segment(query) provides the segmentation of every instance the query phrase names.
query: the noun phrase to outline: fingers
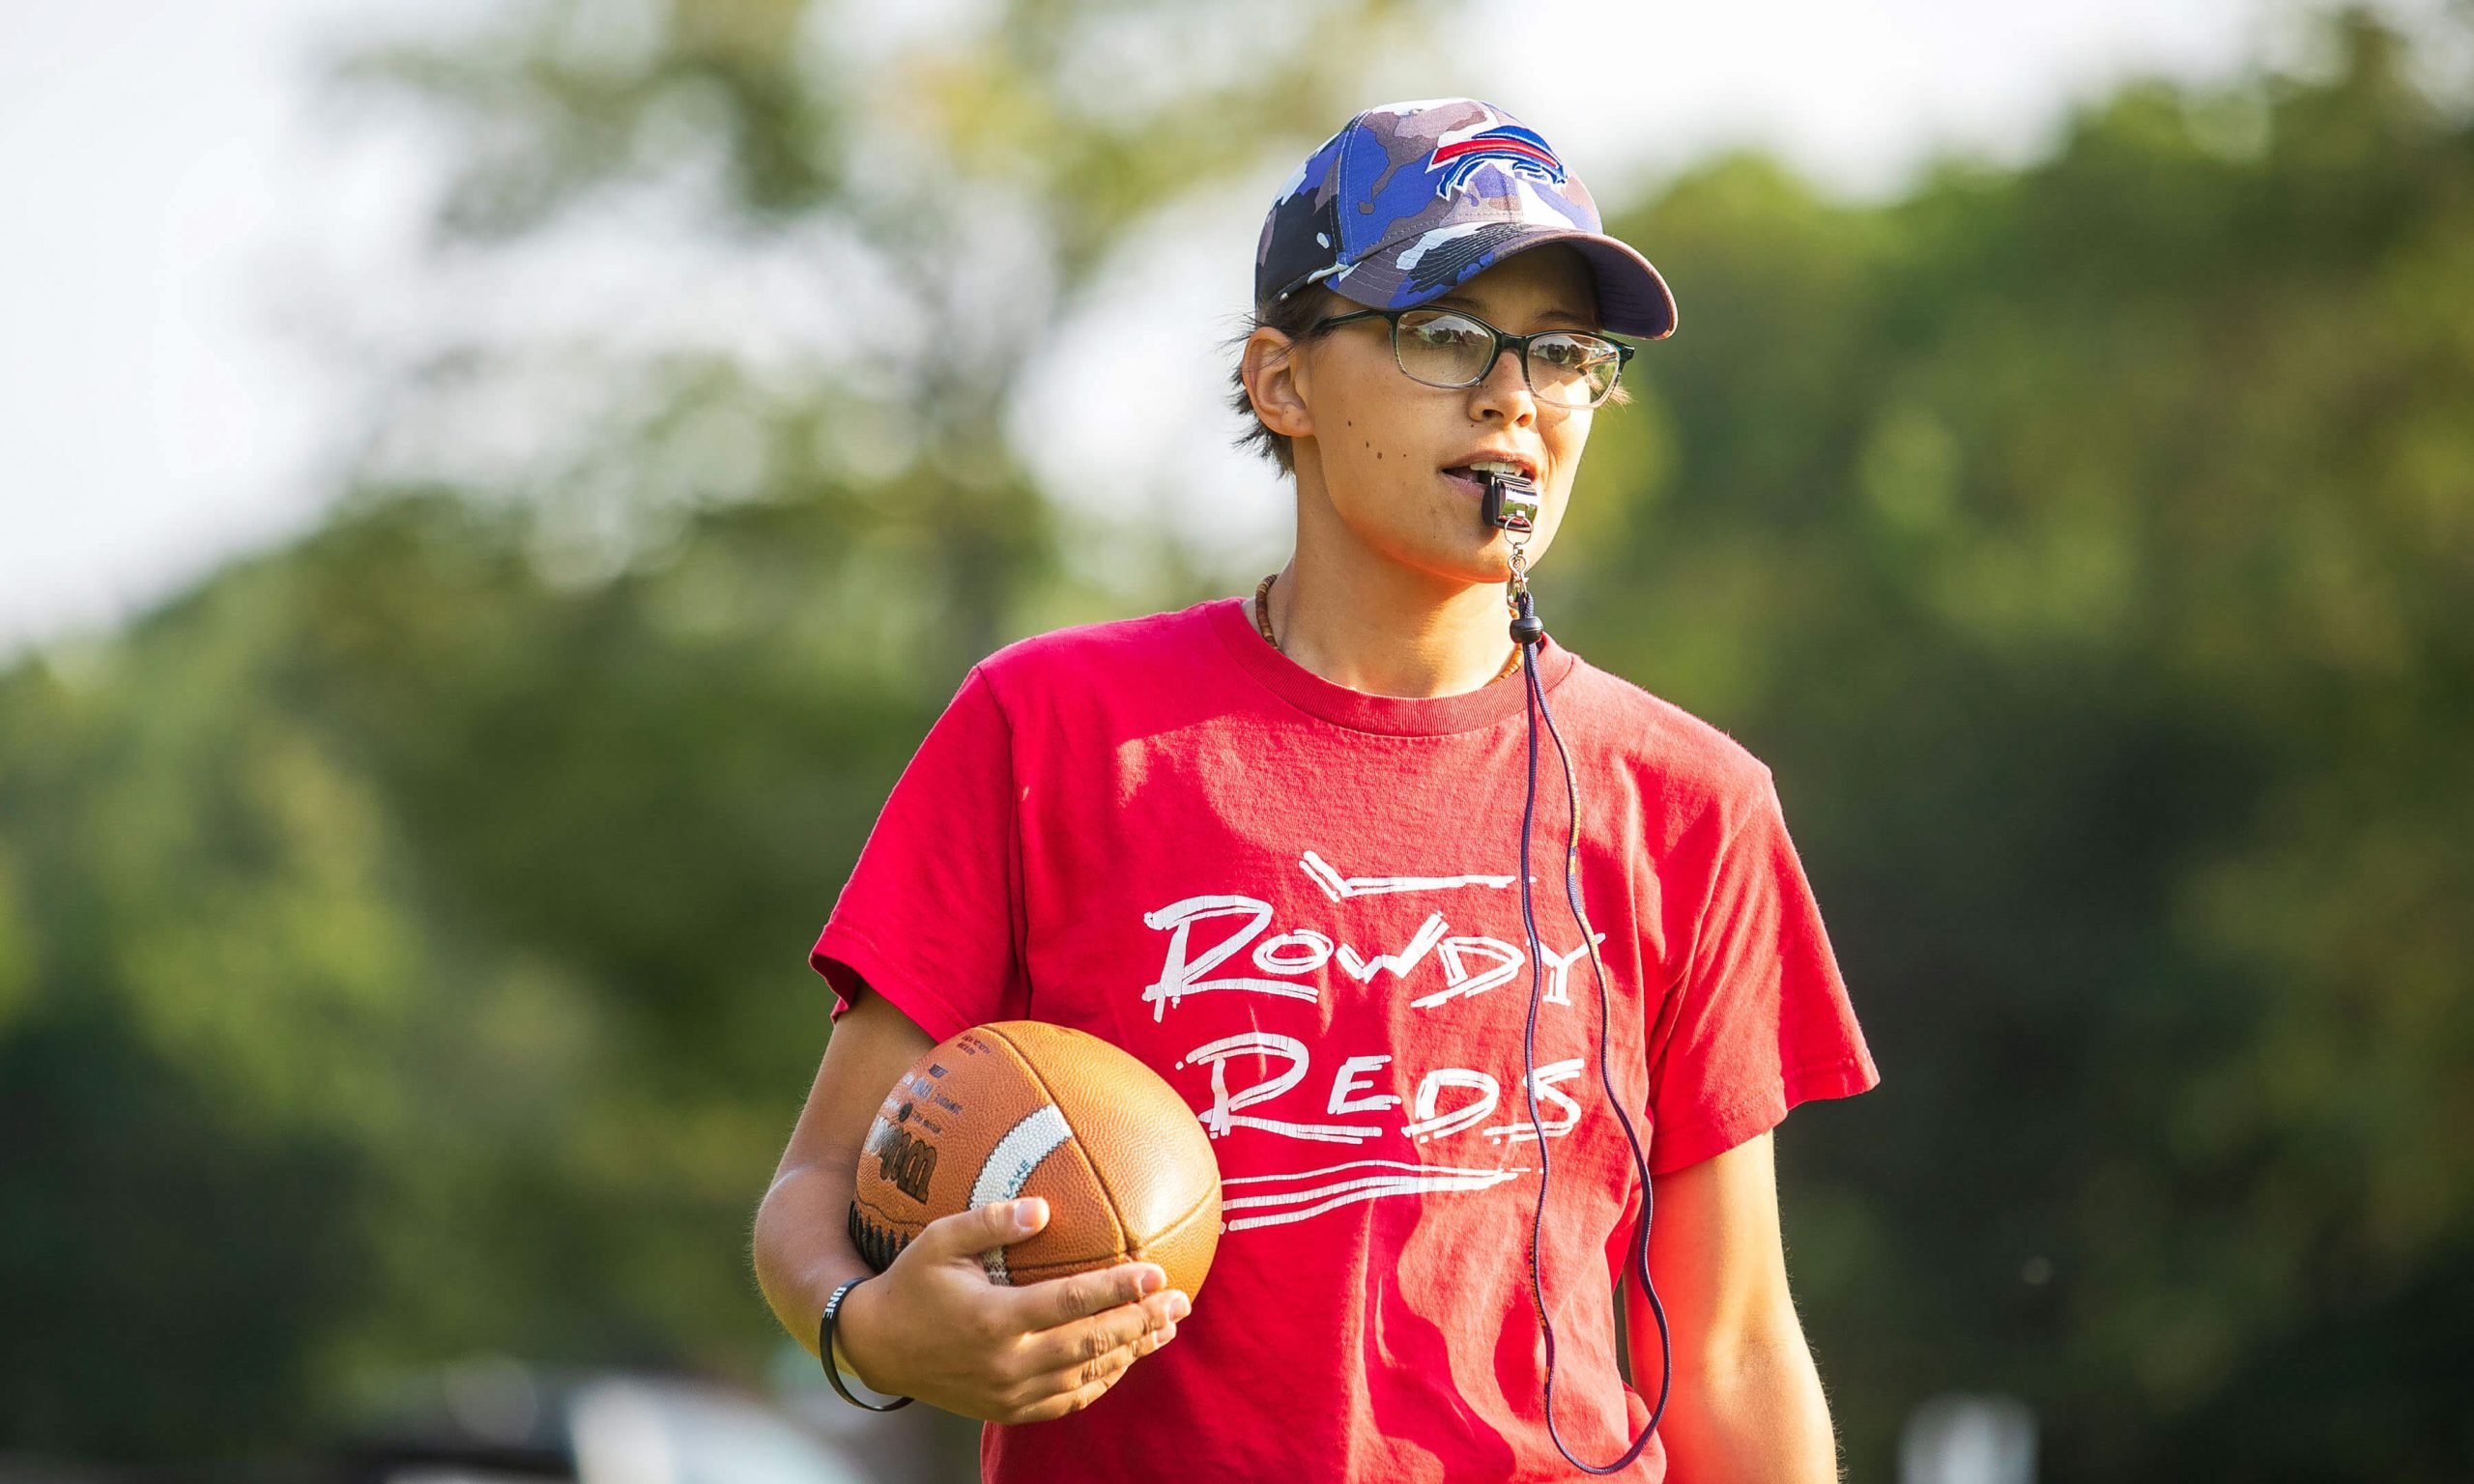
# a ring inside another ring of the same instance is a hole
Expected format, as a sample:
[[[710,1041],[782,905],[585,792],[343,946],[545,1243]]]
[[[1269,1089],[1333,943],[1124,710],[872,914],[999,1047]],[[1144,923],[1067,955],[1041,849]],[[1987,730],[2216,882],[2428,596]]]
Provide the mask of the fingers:
[[[1009,1421],[1049,1420],[1090,1405],[1116,1384],[1135,1361],[1159,1350],[1176,1336],[1176,1323],[1167,1320],[1156,1327],[1137,1332],[1131,1343],[1116,1346],[1058,1370],[1040,1375],[1017,1389],[1017,1395],[1025,1399],[1016,1404]]]
[[[1167,1289],[1137,1303],[1124,1303],[1092,1316],[1027,1335],[1019,1353],[1021,1365],[1033,1374],[1061,1371],[1097,1362],[1119,1352],[1149,1353],[1136,1348],[1165,1331],[1172,1337],[1176,1323],[1191,1311],[1184,1293]],[[1155,1351],[1165,1340],[1160,1339],[1148,1348]]]
[[[934,1220],[924,1227],[911,1245],[926,1248],[931,1255],[944,1258],[974,1257],[1020,1241],[1043,1229],[1050,1216],[1048,1203],[1037,1196],[1013,1201],[992,1203]]]
[[[1000,1422],[1042,1420],[1066,1414],[1098,1400],[1136,1359],[1166,1345],[1191,1308],[1187,1295],[1166,1288],[1166,1272],[1157,1264],[1134,1261],[1100,1270],[1013,1287],[992,1284],[980,1267],[981,1256],[1043,1231],[1051,1217],[1046,1201],[1033,1197],[982,1206],[930,1222],[895,1261],[879,1298],[904,1304],[911,1319],[902,1328],[947,1338],[920,1367],[910,1393],[965,1415]]]
[[[1134,1361],[1158,1351],[1177,1335],[1177,1323],[1190,1313],[1190,1301],[1183,1292],[1159,1287],[1165,1275],[1153,1264],[1125,1264],[1118,1268],[1033,1284],[1019,1293],[1023,1312],[1073,1316],[1025,1335],[1010,1360],[1024,1378],[1012,1388],[1013,1415],[1016,1420],[1047,1420],[1086,1407],[1112,1386]],[[1143,1297],[1127,1301],[1125,1296],[1148,1290]]]
[[[1016,1290],[1013,1317],[1023,1330],[1045,1330],[1142,1299],[1165,1289],[1165,1270],[1151,1263],[1129,1263],[1103,1270],[1027,1284]]]

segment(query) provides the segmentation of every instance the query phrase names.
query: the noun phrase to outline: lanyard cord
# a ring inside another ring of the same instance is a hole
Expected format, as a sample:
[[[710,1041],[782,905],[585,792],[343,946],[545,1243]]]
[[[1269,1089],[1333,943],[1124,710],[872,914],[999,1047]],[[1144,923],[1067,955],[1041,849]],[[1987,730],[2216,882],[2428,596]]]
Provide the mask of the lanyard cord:
[[[1526,688],[1528,777],[1520,842],[1520,900],[1532,970],[1532,985],[1524,1032],[1524,1082],[1533,1128],[1538,1140],[1540,1179],[1528,1253],[1530,1284],[1543,1338],[1545,1415],[1550,1437],[1568,1464],[1594,1476],[1618,1472],[1637,1461],[1661,1419],[1671,1395],[1672,1341],[1668,1320],[1649,1275],[1648,1257],[1654,1195],[1640,1140],[1612,1085],[1607,1056],[1610,1006],[1606,978],[1581,898],[1577,846],[1579,800],[1569,754],[1554,722],[1538,668],[1536,638],[1542,635],[1525,581],[1515,583],[1515,637],[1519,639]],[[1539,1260],[1551,1158],[1539,1109],[1535,1040],[1543,979],[1540,941],[1532,903],[1530,842],[1537,801],[1539,718],[1556,745],[1569,802],[1565,879],[1568,900],[1592,964],[1599,1000],[1598,1065],[1608,1102],[1624,1131],[1640,1184],[1642,1206],[1632,1255],[1632,1269],[1657,1324],[1661,1362],[1658,1398],[1647,1425],[1617,1461],[1599,1467],[1578,1459],[1561,1438],[1554,1416],[1554,1334],[1543,1298]]]

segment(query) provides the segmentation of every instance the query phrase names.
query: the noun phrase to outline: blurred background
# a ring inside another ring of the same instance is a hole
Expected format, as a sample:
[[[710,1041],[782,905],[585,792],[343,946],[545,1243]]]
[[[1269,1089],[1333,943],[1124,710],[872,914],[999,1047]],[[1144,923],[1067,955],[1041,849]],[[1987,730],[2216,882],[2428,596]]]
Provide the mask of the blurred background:
[[[315,1477],[812,1481],[970,1477],[972,1430],[833,1402],[755,1292],[747,1229],[821,1052],[830,996],[802,960],[893,779],[970,662],[1016,636],[1240,592],[1285,555],[1285,486],[1232,449],[1224,384],[1261,212],[1305,151],[1367,102],[1473,91],[1541,128],[1678,289],[1683,328],[1634,361],[1635,406],[1601,417],[1569,525],[1543,570],[1561,640],[1732,732],[1772,765],[1885,1083],[1791,1118],[1779,1140],[1791,1270],[1857,1481],[2474,1479],[2474,10],[2446,0],[2348,9],[2267,0],[2091,0],[2049,13],[1925,0],[1683,8],[1387,0],[598,0],[9,4],[0,11],[0,1479]]]

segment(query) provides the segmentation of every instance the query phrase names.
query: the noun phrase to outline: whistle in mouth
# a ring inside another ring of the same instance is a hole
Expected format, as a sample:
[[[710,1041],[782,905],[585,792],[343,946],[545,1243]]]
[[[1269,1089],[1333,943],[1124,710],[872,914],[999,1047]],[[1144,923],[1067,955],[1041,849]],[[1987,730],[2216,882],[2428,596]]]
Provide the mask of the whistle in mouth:
[[[1482,520],[1486,525],[1523,535],[1533,534],[1539,505],[1537,485],[1526,477],[1489,471],[1484,475],[1482,499]]]

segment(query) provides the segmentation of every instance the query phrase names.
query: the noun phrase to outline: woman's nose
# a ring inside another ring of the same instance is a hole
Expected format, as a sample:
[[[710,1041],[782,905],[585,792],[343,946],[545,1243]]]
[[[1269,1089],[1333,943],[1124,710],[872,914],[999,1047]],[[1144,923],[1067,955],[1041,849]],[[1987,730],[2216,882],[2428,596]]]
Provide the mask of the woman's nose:
[[[1512,347],[1506,346],[1501,348],[1487,373],[1472,389],[1472,412],[1482,417],[1500,415],[1510,424],[1520,427],[1535,421],[1536,401],[1528,385],[1519,351]]]

